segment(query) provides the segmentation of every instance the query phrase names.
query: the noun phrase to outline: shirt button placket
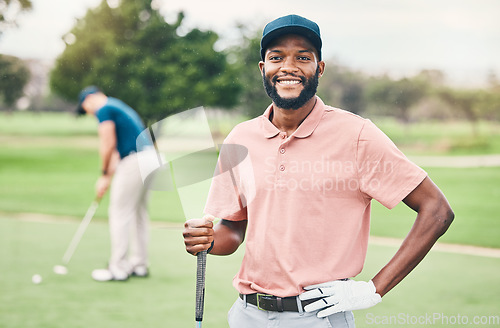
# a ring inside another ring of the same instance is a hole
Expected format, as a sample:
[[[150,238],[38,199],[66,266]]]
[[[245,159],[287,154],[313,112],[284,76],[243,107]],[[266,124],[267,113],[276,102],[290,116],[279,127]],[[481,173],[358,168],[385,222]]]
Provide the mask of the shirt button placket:
[[[286,151],[285,146],[286,145],[282,144],[279,149],[279,154],[281,154],[282,155],[280,163],[278,169],[280,170],[278,171],[284,172],[286,168],[285,166],[285,162],[284,158]]]
[[[284,156],[285,156],[286,151],[285,146],[287,144],[287,140],[284,140],[287,138],[286,133],[282,132],[280,132],[280,137],[282,140],[278,149],[278,153],[279,159],[278,163],[279,163],[277,168],[278,170],[277,179],[278,183],[281,187],[282,189],[282,182],[284,178],[284,174],[286,169],[285,160]]]

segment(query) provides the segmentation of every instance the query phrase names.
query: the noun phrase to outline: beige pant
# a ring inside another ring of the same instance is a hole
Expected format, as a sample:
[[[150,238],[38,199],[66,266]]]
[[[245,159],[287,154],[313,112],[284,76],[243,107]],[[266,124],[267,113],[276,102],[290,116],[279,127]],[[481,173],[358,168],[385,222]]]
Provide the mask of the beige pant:
[[[131,154],[120,161],[114,175],[110,190],[109,222],[111,241],[111,255],[109,263],[109,267],[111,271],[118,269],[122,270],[130,274],[136,266],[142,265],[148,266],[149,218],[147,211],[147,204],[149,193],[147,186],[145,186],[141,178],[137,154]]]

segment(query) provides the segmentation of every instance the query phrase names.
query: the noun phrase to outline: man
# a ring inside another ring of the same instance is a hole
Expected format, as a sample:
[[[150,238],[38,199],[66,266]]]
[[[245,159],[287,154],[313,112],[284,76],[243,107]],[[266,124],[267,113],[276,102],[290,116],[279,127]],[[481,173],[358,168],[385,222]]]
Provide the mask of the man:
[[[100,199],[110,187],[109,223],[111,242],[111,255],[109,261],[108,268],[94,270],[91,275],[96,281],[127,280],[130,275],[144,277],[148,276],[148,233],[149,217],[147,211],[148,189],[142,181],[136,153],[144,149],[137,149],[136,140],[140,133],[144,130],[144,126],[138,114],[130,107],[120,100],[106,96],[98,87],[90,86],[80,91],[77,113],[94,115],[98,120],[99,150],[101,161],[101,175],[96,184],[96,194]]]
[[[232,173],[233,188],[228,188],[229,180],[224,181],[224,175],[214,176],[204,218],[186,221],[183,234],[187,251],[193,255],[208,249],[210,254],[224,255],[233,253],[246,237],[245,255],[240,269],[233,282],[240,295],[230,311],[228,321],[232,328],[287,327],[354,327],[353,311],[374,306],[419,263],[452,222],[454,215],[445,197],[424,171],[409,161],[384,134],[369,121],[346,111],[327,106],[315,95],[318,82],[326,67],[321,58],[322,43],[318,24],[299,16],[289,15],[270,22],[263,30],[260,68],[266,90],[273,102],[262,116],[236,126],[226,139],[224,144],[237,144],[246,147],[253,166],[255,193],[253,199],[237,183],[241,180],[248,184],[244,174]],[[395,256],[368,282],[352,280],[362,269],[366,254],[369,234],[370,204],[373,198],[391,209],[401,201],[417,212],[415,223]],[[213,227],[214,216],[223,219]]]

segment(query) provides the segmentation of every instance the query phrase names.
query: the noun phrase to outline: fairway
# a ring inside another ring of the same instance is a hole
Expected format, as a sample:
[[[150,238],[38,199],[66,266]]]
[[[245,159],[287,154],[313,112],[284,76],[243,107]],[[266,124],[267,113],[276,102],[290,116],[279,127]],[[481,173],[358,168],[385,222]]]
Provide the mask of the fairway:
[[[0,328],[32,328],[103,327],[112,328],[163,327],[188,328],[194,326],[194,298],[196,258],[184,252],[180,227],[162,227],[157,225],[152,228],[151,261],[151,275],[149,279],[133,278],[126,282],[96,283],[90,277],[91,270],[104,265],[108,255],[107,224],[99,222],[92,223],[68,266],[69,274],[65,276],[54,275],[52,266],[59,263],[71,235],[77,228],[79,221],[47,222],[17,220],[3,217],[0,221],[0,266],[2,270],[0,285]],[[432,252],[400,286],[385,296],[382,303],[371,309],[356,312],[357,327],[372,327],[375,319],[402,313],[406,316],[416,317],[439,313],[449,316],[461,315],[469,317],[498,315],[500,286],[498,279],[499,259],[436,252]],[[238,295],[230,283],[238,269],[242,256],[242,248],[237,253],[226,257],[208,256],[206,302],[204,328],[227,328],[226,318],[227,312]],[[395,252],[395,247],[370,245],[365,269],[358,279],[370,279]],[[42,284],[34,285],[31,281],[31,276],[36,273],[43,277]],[[435,327],[447,327],[436,322]],[[486,325],[483,327],[494,327],[499,325]]]
[[[124,283],[95,283],[90,276],[91,270],[105,266],[109,255],[109,239],[107,221],[108,196],[104,199],[68,266],[69,275],[57,276],[51,271],[54,265],[59,264],[71,238],[94,197],[94,185],[99,173],[99,159],[97,151],[96,121],[88,118],[78,120],[66,114],[23,114],[0,117],[0,328],[117,327],[157,327],[188,328],[194,326],[194,309],[196,258],[185,252],[182,237],[183,212],[176,191],[156,191],[151,194],[150,211],[152,220],[151,239],[151,277],[147,279],[134,278]],[[382,303],[371,309],[355,312],[357,327],[421,327],[500,327],[500,323],[484,325],[450,324],[459,315],[472,321],[475,316],[498,318],[500,306],[499,258],[432,251],[410,276],[384,298]],[[456,215],[455,221],[440,242],[488,247],[500,250],[500,202],[500,167],[450,168],[423,167],[447,196]],[[240,265],[244,251],[241,247],[236,254],[226,257],[208,256],[206,305],[203,328],[227,328],[226,315],[237,296],[231,282]],[[415,213],[402,204],[390,211],[373,201],[371,235],[403,239],[415,220]],[[358,278],[368,280],[393,256],[397,248],[393,245],[370,244],[365,268]],[[414,324],[412,320],[434,317],[432,324]],[[40,285],[32,284],[31,278],[36,272],[44,278]],[[430,132],[420,128],[427,143],[432,143]],[[222,122],[219,126],[232,126],[235,122]],[[416,128],[410,138],[419,139]],[[395,129],[394,134],[403,136],[401,131]],[[454,136],[460,135],[459,131],[452,130]]]

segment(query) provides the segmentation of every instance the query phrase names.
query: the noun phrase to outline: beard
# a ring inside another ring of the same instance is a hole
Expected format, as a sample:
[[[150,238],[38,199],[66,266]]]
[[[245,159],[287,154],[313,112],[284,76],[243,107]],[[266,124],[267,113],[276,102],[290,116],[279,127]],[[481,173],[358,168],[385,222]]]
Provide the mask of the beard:
[[[277,82],[278,76],[274,76],[272,79],[268,79],[265,73],[265,69],[263,69],[263,82],[266,92],[276,106],[283,109],[296,110],[300,108],[306,104],[316,93],[319,82],[319,65],[314,75],[314,76],[309,79],[303,76],[299,76],[291,74],[288,75],[300,78],[304,87],[298,97],[292,98],[284,98],[279,95],[275,86]]]

